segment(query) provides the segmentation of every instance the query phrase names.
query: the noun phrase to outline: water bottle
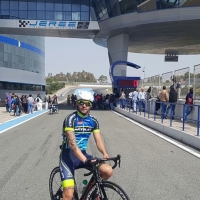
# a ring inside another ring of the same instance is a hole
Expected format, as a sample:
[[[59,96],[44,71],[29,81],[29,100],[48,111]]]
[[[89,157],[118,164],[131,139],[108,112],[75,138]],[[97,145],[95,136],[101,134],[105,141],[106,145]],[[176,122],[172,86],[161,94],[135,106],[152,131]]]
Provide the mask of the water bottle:
[[[80,183],[79,191],[82,195],[83,194],[87,186],[88,182],[87,180],[83,180],[81,184]]]

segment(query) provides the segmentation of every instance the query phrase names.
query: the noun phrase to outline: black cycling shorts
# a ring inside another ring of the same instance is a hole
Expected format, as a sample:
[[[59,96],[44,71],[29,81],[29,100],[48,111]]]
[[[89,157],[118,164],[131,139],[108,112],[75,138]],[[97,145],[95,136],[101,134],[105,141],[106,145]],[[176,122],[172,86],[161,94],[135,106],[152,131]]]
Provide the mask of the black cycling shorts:
[[[60,156],[60,174],[63,188],[68,187],[72,187],[75,185],[74,176],[74,172],[76,169],[83,168],[90,168],[91,166],[84,163],[77,158],[70,149],[63,149]],[[85,149],[84,151],[81,152],[87,157],[85,158],[91,158],[94,157],[86,153]]]

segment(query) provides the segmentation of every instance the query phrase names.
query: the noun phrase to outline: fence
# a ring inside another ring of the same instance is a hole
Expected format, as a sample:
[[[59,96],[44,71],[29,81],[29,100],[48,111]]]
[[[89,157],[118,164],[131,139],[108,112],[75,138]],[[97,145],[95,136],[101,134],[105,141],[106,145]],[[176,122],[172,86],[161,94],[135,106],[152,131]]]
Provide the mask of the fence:
[[[185,99],[190,87],[193,87],[193,98],[196,100],[200,100],[200,64],[196,65],[195,65],[193,69],[193,73],[190,72],[190,68],[189,67],[176,70],[164,73],[161,75],[153,75],[155,76],[145,78],[140,80],[140,82],[139,86],[142,86],[146,88],[146,89],[151,86],[152,88],[151,93],[153,97],[156,97],[157,95],[164,85],[166,86],[169,91],[169,87],[173,84],[178,94],[178,99]]]
[[[123,101],[125,102],[117,102],[117,107],[119,107],[126,110],[127,111],[132,112],[141,116],[143,115],[145,117],[149,119],[151,118],[154,121],[158,121],[158,120],[162,123],[164,123],[164,120],[169,120],[169,126],[173,126],[174,119],[178,120],[183,119],[181,120],[182,122],[181,127],[183,131],[185,130],[185,126],[187,121],[193,122],[196,126],[196,135],[199,136],[200,134],[200,105],[195,104],[193,105],[188,105],[182,102],[175,103],[171,103],[169,106],[167,103],[157,101],[154,99],[147,101],[137,101],[133,102],[129,99],[125,100]],[[157,116],[160,115],[160,117]]]

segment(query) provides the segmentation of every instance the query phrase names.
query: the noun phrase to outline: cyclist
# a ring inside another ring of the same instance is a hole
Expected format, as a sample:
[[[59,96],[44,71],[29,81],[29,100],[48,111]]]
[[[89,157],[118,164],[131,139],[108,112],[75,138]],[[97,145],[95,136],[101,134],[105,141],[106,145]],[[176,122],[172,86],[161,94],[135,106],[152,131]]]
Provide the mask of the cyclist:
[[[104,158],[110,158],[106,150],[103,142],[101,136],[99,128],[99,124],[96,118],[89,113],[92,106],[93,99],[93,94],[87,91],[80,90],[77,95],[77,111],[74,112],[66,117],[63,123],[63,130],[64,140],[62,146],[62,150],[60,156],[60,173],[62,182],[63,192],[63,200],[72,200],[74,191],[74,184],[75,186],[74,177],[74,170],[76,169],[88,167],[90,166],[88,159],[93,157],[86,153],[88,142],[89,138],[92,132],[98,149],[102,154]],[[109,179],[112,175],[112,168],[110,165],[103,163],[99,168],[100,173],[101,177],[105,180]]]
[[[70,95],[68,95],[67,98],[67,104],[69,107],[70,103]]]

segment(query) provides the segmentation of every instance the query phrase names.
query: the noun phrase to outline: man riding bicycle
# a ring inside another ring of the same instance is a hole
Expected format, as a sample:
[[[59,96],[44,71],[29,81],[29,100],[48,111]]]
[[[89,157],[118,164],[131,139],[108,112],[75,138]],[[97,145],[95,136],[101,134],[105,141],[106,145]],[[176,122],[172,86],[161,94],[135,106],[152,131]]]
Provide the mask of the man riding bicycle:
[[[62,182],[63,192],[63,200],[72,200],[74,191],[74,184],[75,186],[74,177],[74,169],[85,168],[90,167],[90,160],[92,156],[86,153],[89,138],[92,132],[98,149],[102,154],[104,158],[109,158],[102,140],[99,128],[99,124],[96,118],[89,114],[94,98],[92,93],[84,90],[80,90],[77,95],[77,111],[71,114],[66,117],[63,123],[63,132],[67,139],[63,141],[62,150],[60,156],[60,173]],[[109,179],[112,175],[112,168],[110,165],[103,163],[99,168],[100,176],[105,180]]]

